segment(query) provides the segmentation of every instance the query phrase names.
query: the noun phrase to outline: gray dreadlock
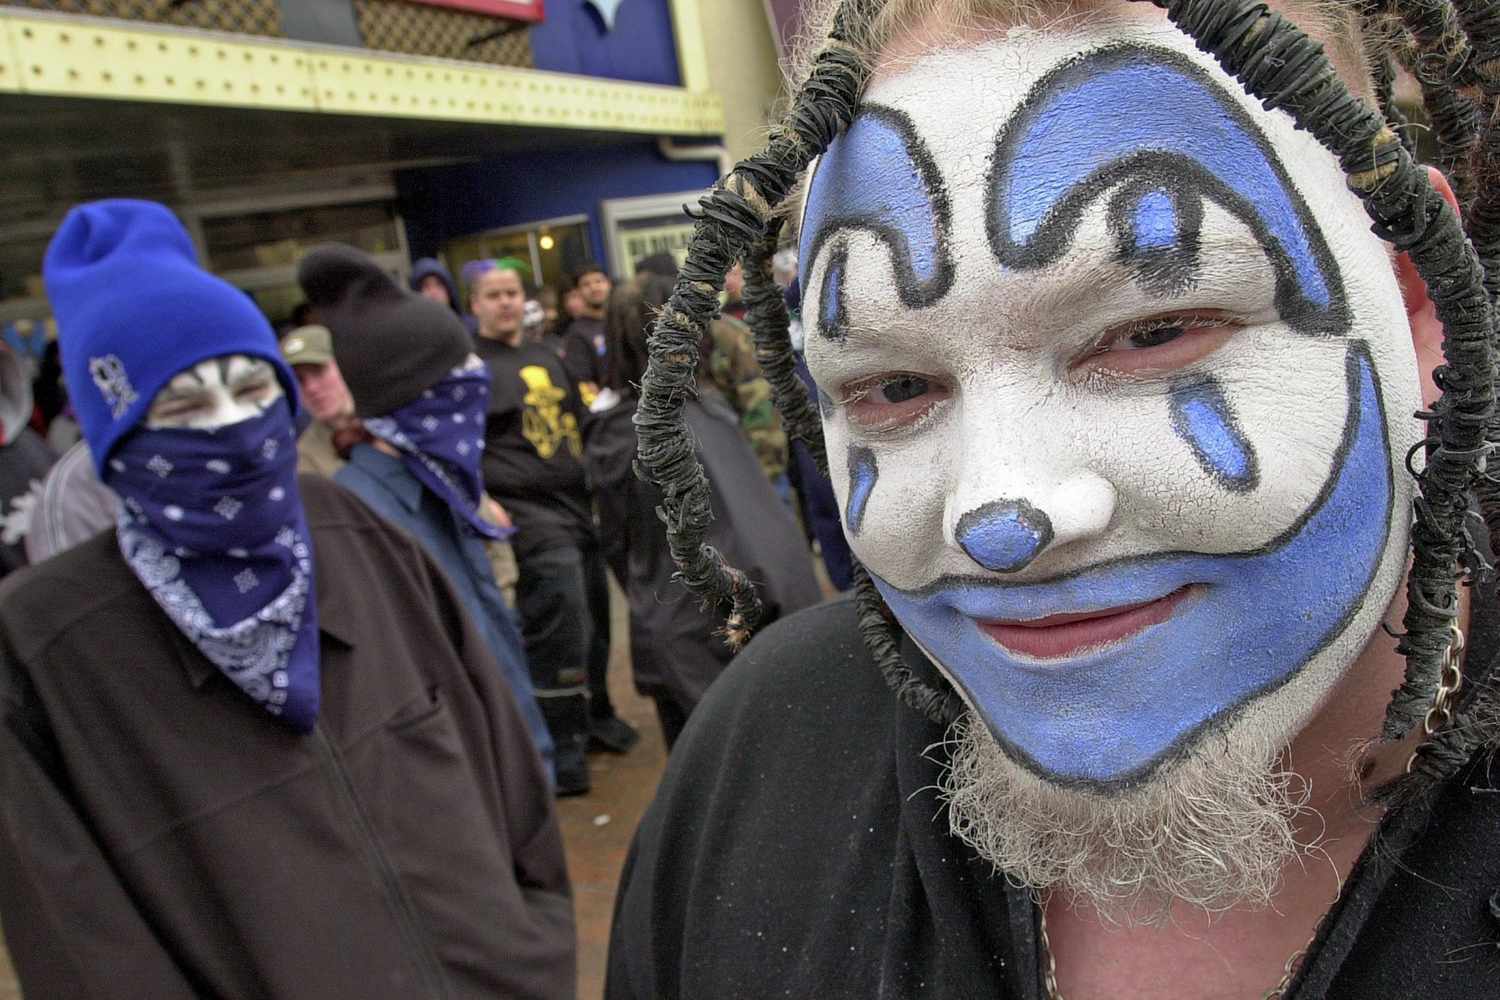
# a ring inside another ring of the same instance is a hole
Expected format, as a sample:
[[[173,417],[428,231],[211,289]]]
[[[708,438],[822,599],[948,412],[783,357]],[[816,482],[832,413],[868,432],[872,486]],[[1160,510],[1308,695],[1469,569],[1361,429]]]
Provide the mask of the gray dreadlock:
[[[1384,739],[1399,739],[1425,717],[1427,737],[1394,795],[1453,775],[1485,741],[1500,710],[1500,691],[1474,670],[1456,677],[1452,654],[1459,608],[1458,583],[1487,563],[1466,530],[1465,515],[1476,499],[1493,544],[1500,543],[1500,477],[1486,470],[1486,456],[1500,441],[1495,402],[1495,296],[1500,293],[1500,95],[1500,0],[1369,0],[1365,3],[1298,2],[1298,16],[1318,19],[1355,89],[1375,99],[1375,109],[1356,96],[1319,45],[1282,14],[1255,0],[1134,0],[1154,4],[1270,110],[1282,109],[1337,157],[1376,234],[1410,257],[1426,285],[1443,328],[1444,364],[1433,374],[1442,397],[1417,416],[1426,422],[1427,436],[1405,459],[1416,481],[1407,610],[1398,649],[1407,659],[1406,677],[1388,707]],[[727,612],[726,635],[738,646],[756,627],[761,605],[749,580],[702,541],[711,516],[708,486],[684,430],[682,403],[692,390],[700,336],[715,313],[724,275],[737,260],[745,264],[747,311],[760,358],[791,437],[804,441],[826,472],[821,426],[807,392],[793,374],[786,311],[769,269],[783,223],[777,213],[809,164],[853,118],[863,86],[883,48],[921,19],[1016,21],[1091,5],[1081,0],[840,0],[812,13],[806,30],[820,42],[811,56],[793,64],[795,97],[764,151],[742,162],[700,200],[688,256],[671,299],[655,320],[637,416],[642,467],[660,486],[671,548],[685,584]],[[913,676],[900,655],[901,632],[863,568],[855,567],[860,631],[888,682],[906,705],[937,721],[953,721],[963,706],[956,693]],[[1453,178],[1467,223],[1465,228],[1409,152],[1403,117],[1392,98],[1393,56],[1417,78],[1442,165]]]

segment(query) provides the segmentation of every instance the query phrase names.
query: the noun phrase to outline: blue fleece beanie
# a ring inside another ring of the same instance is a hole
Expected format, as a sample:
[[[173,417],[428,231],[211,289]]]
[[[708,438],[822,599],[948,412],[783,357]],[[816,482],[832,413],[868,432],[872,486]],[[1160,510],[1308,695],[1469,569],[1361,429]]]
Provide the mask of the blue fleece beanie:
[[[68,214],[47,249],[43,267],[46,289],[58,326],[60,351],[69,397],[100,474],[116,443],[142,422],[157,392],[181,371],[217,356],[240,354],[264,359],[274,366],[295,416],[299,408],[296,381],[283,361],[271,325],[247,295],[199,267],[191,239],[176,217],[160,203],[132,200],[106,200],[77,205]]]

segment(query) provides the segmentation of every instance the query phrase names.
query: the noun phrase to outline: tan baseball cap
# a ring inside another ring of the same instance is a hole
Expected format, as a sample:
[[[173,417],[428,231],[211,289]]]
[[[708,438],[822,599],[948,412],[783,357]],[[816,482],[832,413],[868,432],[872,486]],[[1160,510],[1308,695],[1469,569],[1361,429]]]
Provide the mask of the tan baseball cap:
[[[334,358],[331,342],[331,332],[323,325],[306,325],[292,330],[279,343],[288,365],[311,364],[326,364]]]

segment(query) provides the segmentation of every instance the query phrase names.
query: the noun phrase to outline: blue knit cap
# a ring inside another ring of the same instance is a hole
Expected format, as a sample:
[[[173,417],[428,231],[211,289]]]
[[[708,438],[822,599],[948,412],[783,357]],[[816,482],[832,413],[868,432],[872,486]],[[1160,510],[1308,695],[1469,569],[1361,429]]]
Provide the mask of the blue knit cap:
[[[177,374],[207,359],[238,353],[263,359],[274,366],[295,416],[299,406],[296,381],[283,361],[271,324],[246,294],[200,268],[189,234],[168,208],[153,202],[121,199],[90,202],[71,209],[48,247],[43,268],[46,289],[58,326],[61,358],[70,399],[100,474],[116,443],[143,420],[156,394]]]

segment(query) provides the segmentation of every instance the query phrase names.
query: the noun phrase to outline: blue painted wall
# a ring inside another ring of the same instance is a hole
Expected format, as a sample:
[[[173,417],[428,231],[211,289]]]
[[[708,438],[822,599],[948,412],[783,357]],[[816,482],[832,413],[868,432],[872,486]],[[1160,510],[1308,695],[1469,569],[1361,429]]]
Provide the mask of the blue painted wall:
[[[535,67],[539,69],[656,84],[680,85],[680,77],[668,0],[621,0],[615,15],[614,28],[607,32],[599,12],[584,0],[545,0],[545,22],[531,29],[530,39]]]
[[[617,144],[555,148],[487,160],[479,163],[401,172],[397,174],[398,199],[413,257],[436,255],[445,241],[484,230],[585,213],[590,217],[590,253],[599,262],[606,262],[599,208],[601,200],[644,195],[705,190],[717,180],[717,167],[712,161],[679,163],[662,159],[652,141],[630,141]]]

